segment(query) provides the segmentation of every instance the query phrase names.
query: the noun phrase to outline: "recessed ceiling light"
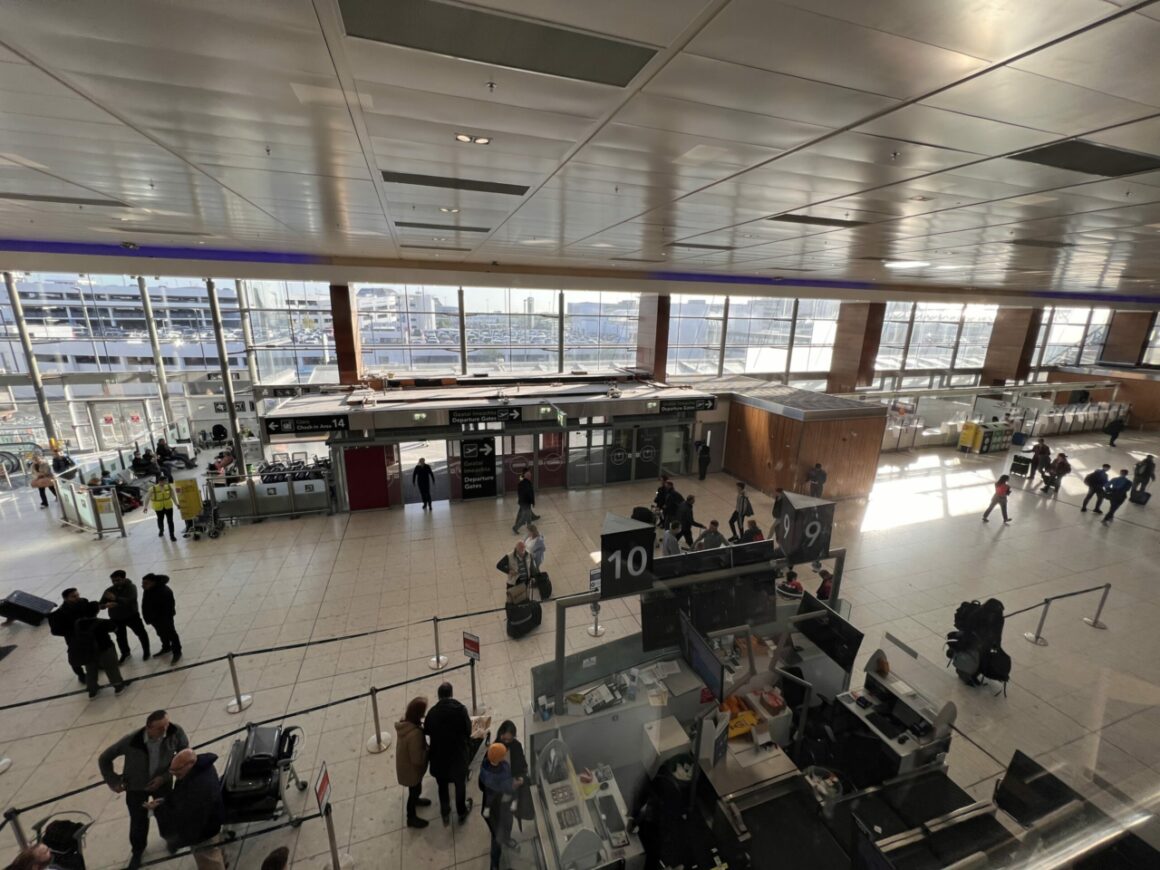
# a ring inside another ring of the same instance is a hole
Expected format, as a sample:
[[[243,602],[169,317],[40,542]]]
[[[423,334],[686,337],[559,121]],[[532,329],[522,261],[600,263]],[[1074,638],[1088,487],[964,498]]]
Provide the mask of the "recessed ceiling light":
[[[491,137],[475,137],[472,143],[479,145],[488,145],[491,141]]]
[[[909,261],[904,260],[900,261],[888,261],[883,263],[883,266],[888,269],[903,269],[927,267],[931,263],[924,261]]]
[[[957,270],[961,269],[966,268],[966,266],[960,265],[949,265],[945,264],[933,267],[937,270],[947,271],[950,270]]]
[[[529,239],[520,240],[519,244],[530,245],[544,245],[555,244],[555,240],[546,238],[533,238]]]
[[[459,208],[440,207],[440,211],[444,213],[451,214],[456,214],[460,212]]]
[[[931,197],[920,195],[910,197],[910,201],[921,202],[926,202],[931,200]]]
[[[470,143],[473,141],[473,137],[467,134],[463,133],[458,133],[455,137],[457,141],[464,143]]]
[[[459,142],[467,144],[487,145],[491,143],[492,139],[488,136],[477,136],[464,133],[457,133],[454,138]]]
[[[605,242],[597,242],[592,244],[592,247],[599,248],[610,248],[614,246],[611,243]]]

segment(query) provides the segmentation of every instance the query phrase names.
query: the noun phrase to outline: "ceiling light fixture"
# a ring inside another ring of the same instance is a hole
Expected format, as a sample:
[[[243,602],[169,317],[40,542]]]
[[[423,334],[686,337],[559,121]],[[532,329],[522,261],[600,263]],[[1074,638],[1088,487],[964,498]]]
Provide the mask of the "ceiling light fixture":
[[[486,145],[490,144],[492,140],[490,136],[479,136],[463,133],[457,133],[455,136],[456,141],[467,144]]]
[[[455,137],[456,140],[463,143],[470,143],[474,140],[470,135],[462,133],[458,133]]]
[[[926,202],[931,200],[931,197],[920,195],[910,197],[910,201],[921,202]]]
[[[442,213],[453,214],[458,214],[461,210],[458,208],[439,207]]]
[[[882,264],[886,269],[899,269],[922,268],[931,265],[926,261],[913,261],[904,260],[900,261],[887,261]]]
[[[555,240],[546,238],[534,238],[528,239],[520,240],[519,244],[530,245],[546,245],[555,244]]]

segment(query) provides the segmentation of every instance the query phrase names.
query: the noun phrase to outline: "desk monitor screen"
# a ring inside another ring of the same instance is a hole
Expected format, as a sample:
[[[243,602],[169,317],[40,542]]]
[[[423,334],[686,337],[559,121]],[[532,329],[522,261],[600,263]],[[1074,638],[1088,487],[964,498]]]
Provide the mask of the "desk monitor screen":
[[[775,554],[776,546],[773,541],[765,540],[751,543],[738,545],[731,548],[732,561],[734,566],[748,565],[763,562],[769,562],[776,558]]]
[[[725,674],[724,664],[718,659],[709,642],[699,633],[685,614],[680,613],[680,621],[683,638],[683,652],[686,660],[692,669],[705,684],[718,702],[723,701],[725,696],[724,680]]]
[[[690,602],[687,594],[664,592],[643,593],[640,600],[642,633],[642,651],[649,652],[669,647],[678,647],[682,645],[680,613],[690,611]]]
[[[810,594],[806,592],[799,607],[798,615],[821,612],[826,615],[796,623],[794,629],[810,640],[847,673],[851,672],[864,635],[826,605]]]

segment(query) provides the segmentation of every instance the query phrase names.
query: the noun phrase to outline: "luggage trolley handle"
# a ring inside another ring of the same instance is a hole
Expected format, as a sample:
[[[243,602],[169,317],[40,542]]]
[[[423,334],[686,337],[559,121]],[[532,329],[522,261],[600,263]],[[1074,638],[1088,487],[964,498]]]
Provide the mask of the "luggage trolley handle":
[[[285,784],[293,783],[299,792],[305,791],[308,786],[307,782],[299,777],[294,766],[298,756],[300,746],[305,737],[305,731],[299,726],[289,726],[284,728],[279,747],[279,769],[285,776]],[[285,798],[283,789],[283,803],[292,824],[300,824],[300,817],[296,817]]]

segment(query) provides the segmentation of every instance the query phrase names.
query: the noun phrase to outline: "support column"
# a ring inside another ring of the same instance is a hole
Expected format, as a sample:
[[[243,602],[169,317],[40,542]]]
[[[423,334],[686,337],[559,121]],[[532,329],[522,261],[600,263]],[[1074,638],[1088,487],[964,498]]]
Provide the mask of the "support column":
[[[166,372],[152,307],[145,278],[137,275],[137,281],[147,332],[155,362],[155,375],[163,411],[164,423],[167,428],[174,420],[170,399]]]
[[[466,329],[465,296],[463,286],[458,287],[458,318],[459,344],[461,356],[460,374],[466,376],[468,372],[468,361],[466,339]]]
[[[3,275],[20,341],[25,355],[27,367],[48,439],[54,442],[59,438],[54,424],[30,336],[28,332],[24,311],[11,272],[4,272]]]
[[[356,384],[360,383],[361,345],[357,317],[357,305],[350,291],[349,284],[330,284],[330,297],[335,343],[335,355],[338,365],[340,384]]]
[[[670,311],[670,296],[664,295],[642,293],[640,297],[639,310],[639,321],[636,358],[636,367],[650,372],[655,380],[665,380],[667,375]]]
[[[252,388],[257,386],[259,382],[258,368],[256,358],[257,351],[254,346],[252,328],[250,317],[250,305],[248,295],[248,287],[245,281],[237,280],[235,283],[236,293],[239,305],[246,362]]]
[[[235,393],[229,365],[229,361],[223,329],[223,324],[217,291],[213,279],[206,279],[206,285],[214,335],[219,359],[220,370],[230,426],[230,438],[234,449],[233,454],[239,467],[244,469],[244,463],[238,415],[235,405]]]
[[[1099,361],[1137,365],[1141,362],[1150,334],[1155,316],[1154,312],[1129,310],[1117,310],[1112,312],[1106,341]]]
[[[842,302],[840,309],[831,367],[827,381],[827,392],[838,393],[852,392],[858,386],[868,386],[873,383],[876,359],[880,343],[886,305],[880,302],[870,303]]]
[[[980,381],[983,386],[1001,386],[1009,380],[1019,380],[1028,378],[1032,368],[1034,351],[1043,314],[1043,308],[1004,307],[999,307],[988,346]]]

